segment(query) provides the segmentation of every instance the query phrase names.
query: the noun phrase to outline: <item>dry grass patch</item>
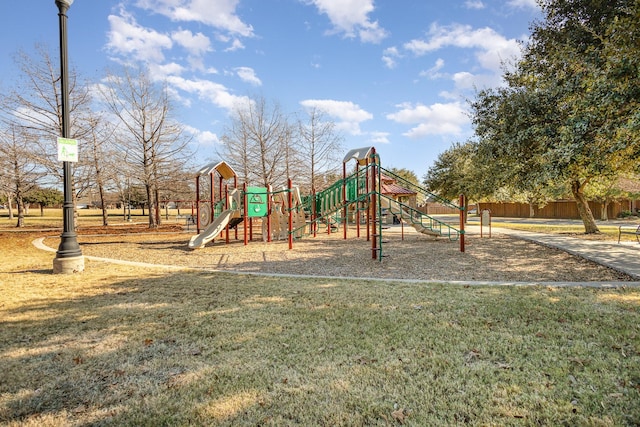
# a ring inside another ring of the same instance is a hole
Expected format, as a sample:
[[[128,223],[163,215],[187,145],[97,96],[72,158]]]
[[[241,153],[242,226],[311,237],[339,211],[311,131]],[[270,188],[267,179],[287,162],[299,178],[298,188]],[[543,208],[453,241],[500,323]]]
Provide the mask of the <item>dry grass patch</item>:
[[[0,244],[25,249],[21,259],[34,255],[31,265],[7,260],[0,274],[0,362],[0,423],[7,425],[334,425],[573,425],[632,425],[640,423],[640,290],[636,288],[608,290],[535,287],[469,287],[446,285],[423,285],[360,280],[271,278],[203,272],[162,273],[88,261],[85,273],[66,277],[49,275],[52,254],[43,255],[21,243],[8,244],[0,236]]]

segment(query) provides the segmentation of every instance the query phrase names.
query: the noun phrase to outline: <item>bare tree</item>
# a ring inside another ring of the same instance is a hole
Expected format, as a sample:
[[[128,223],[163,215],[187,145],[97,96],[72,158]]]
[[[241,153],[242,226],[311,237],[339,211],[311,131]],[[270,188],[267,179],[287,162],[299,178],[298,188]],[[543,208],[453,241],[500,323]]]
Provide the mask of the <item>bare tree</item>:
[[[218,156],[222,158],[231,165],[239,176],[240,182],[248,183],[250,179],[250,172],[252,167],[249,154],[249,138],[246,128],[240,120],[236,116],[231,122],[224,135],[222,135],[221,140],[223,143],[223,153],[218,153]]]
[[[260,98],[238,106],[233,113],[230,125],[223,136],[224,147],[220,156],[222,158],[243,174],[246,182],[255,181],[265,186],[284,183],[286,179],[286,170],[285,165],[287,149],[290,145],[291,130],[284,115],[277,104],[269,105],[264,98]]]
[[[304,166],[304,175],[310,188],[308,189],[320,188],[324,179],[322,175],[335,172],[339,168],[342,149],[342,138],[336,131],[334,122],[327,120],[321,110],[314,107],[307,111],[307,122],[299,121],[298,125],[299,138],[298,149],[300,156],[300,161]]]
[[[100,89],[103,99],[111,113],[117,117],[120,126],[118,139],[122,152],[126,152],[129,158],[136,166],[136,177],[145,187],[149,211],[149,228],[158,227],[159,215],[158,205],[160,176],[164,167],[182,156],[186,159],[186,152],[189,139],[185,136],[183,128],[173,117],[173,109],[166,86],[154,83],[146,70],[139,68],[135,69],[123,68],[120,75],[109,73]]]
[[[114,125],[105,121],[98,115],[94,113],[89,121],[89,132],[85,139],[85,144],[87,147],[87,156],[90,167],[86,168],[90,175],[86,181],[92,184],[91,188],[97,187],[104,226],[108,226],[108,213],[105,192],[107,187],[110,182],[114,182],[117,178],[117,170],[116,166],[117,160],[114,137],[115,129]]]
[[[10,194],[15,198],[18,212],[18,218],[16,227],[24,227],[25,208],[24,197],[28,192],[38,187],[38,184],[46,174],[38,164],[35,159],[30,148],[33,142],[29,140],[30,136],[23,128],[14,124],[10,124],[6,127],[3,127],[0,131],[0,171],[3,178],[0,182],[3,192]]]
[[[20,125],[31,135],[30,140],[32,140],[31,152],[38,157],[38,162],[48,170],[50,177],[55,177],[58,182],[62,182],[62,166],[57,160],[57,137],[62,134],[62,95],[60,91],[60,75],[59,62],[53,59],[44,45],[36,45],[37,57],[31,57],[21,50],[15,55],[15,62],[20,66],[21,76],[14,89],[3,101],[4,115],[9,116],[7,120]],[[88,133],[86,122],[91,100],[86,85],[80,83],[77,72],[73,69],[69,71],[70,138],[82,140]],[[74,167],[72,179],[74,188],[83,172],[84,160],[83,150],[80,150],[80,161]]]

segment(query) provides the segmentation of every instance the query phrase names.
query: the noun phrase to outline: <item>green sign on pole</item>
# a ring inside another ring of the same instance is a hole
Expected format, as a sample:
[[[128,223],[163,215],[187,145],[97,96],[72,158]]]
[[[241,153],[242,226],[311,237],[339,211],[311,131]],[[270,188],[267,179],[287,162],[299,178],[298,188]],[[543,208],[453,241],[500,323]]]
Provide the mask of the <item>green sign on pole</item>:
[[[265,217],[268,212],[268,197],[267,188],[261,187],[247,187],[246,194],[248,207],[247,212],[248,217]]]
[[[58,161],[69,162],[78,162],[78,140],[73,139],[58,137],[57,139],[57,143]]]

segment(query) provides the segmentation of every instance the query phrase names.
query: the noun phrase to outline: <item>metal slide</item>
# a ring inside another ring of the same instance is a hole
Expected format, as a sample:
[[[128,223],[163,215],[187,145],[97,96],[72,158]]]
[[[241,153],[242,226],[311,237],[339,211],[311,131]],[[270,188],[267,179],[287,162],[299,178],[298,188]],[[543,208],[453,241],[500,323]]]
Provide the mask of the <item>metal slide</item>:
[[[203,247],[212,240],[219,234],[220,234],[229,223],[234,214],[238,212],[236,209],[229,209],[222,212],[211,224],[206,227],[204,231],[190,239],[188,246],[191,249],[198,249]]]

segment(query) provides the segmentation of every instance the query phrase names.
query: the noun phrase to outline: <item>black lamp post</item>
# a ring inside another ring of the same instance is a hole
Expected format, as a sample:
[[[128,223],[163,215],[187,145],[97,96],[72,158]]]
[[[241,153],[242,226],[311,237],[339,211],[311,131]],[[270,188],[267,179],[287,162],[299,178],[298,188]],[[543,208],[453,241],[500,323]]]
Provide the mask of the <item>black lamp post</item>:
[[[77,236],[75,231],[71,179],[71,163],[64,160],[63,165],[64,197],[63,208],[63,231],[58,249],[53,264],[53,272],[66,274],[84,271],[84,259],[79,245],[77,241]],[[70,131],[69,108],[68,70],[67,49],[67,11],[74,0],[54,0],[59,11],[60,54],[62,110],[62,138],[69,138]]]

